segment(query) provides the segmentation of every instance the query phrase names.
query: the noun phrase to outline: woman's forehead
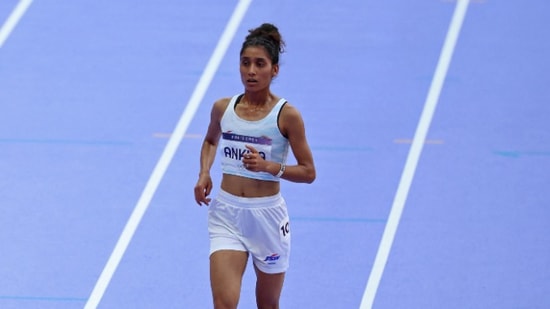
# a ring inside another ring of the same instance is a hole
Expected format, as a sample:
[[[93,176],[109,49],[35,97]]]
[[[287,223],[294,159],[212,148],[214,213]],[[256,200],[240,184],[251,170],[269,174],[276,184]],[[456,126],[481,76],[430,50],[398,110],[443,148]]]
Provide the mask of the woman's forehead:
[[[269,59],[269,57],[267,52],[264,47],[260,46],[247,46],[243,51],[241,55],[241,58],[262,58]]]

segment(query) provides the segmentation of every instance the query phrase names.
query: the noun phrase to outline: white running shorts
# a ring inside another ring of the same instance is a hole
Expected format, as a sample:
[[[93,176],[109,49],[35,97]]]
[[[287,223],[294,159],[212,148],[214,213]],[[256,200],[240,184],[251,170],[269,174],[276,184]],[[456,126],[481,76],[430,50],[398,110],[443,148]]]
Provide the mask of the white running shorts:
[[[254,265],[264,273],[285,273],[289,266],[290,240],[289,218],[285,202],[280,193],[274,196],[250,198],[236,196],[221,190],[208,208],[208,227],[210,239],[210,254],[220,250],[235,250],[249,252],[253,259]]]

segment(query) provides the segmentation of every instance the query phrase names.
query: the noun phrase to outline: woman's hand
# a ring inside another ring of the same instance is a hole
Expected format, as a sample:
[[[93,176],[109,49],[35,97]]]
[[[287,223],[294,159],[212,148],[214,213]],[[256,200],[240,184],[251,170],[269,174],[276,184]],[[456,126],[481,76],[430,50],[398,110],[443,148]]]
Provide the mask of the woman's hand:
[[[263,171],[274,175],[278,173],[281,164],[274,162],[270,161],[266,161],[254,147],[246,144],[245,148],[246,147],[250,152],[244,155],[242,161],[245,168],[250,171],[259,172]]]
[[[259,154],[259,152],[252,146],[248,145],[244,146],[251,152],[244,154],[243,159],[242,158],[243,166],[248,170],[257,172],[261,170],[259,169],[262,164],[263,159]]]
[[[252,146],[248,145],[245,146],[250,152],[244,155],[243,158],[242,163],[243,161],[243,166],[248,170],[256,172],[263,171],[267,171],[267,165],[268,162],[264,160],[257,150]]]
[[[194,191],[195,199],[198,205],[202,206],[204,203],[207,207],[212,199],[208,197],[210,195],[212,188],[212,181],[209,173],[201,173],[199,176],[199,181],[198,179],[196,186],[195,184]]]

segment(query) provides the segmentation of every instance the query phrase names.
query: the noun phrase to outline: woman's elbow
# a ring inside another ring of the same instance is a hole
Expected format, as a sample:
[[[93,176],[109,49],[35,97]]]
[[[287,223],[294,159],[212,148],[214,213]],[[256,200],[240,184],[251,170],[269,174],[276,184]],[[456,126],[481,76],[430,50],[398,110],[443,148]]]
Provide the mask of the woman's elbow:
[[[313,183],[316,178],[316,173],[315,169],[310,169],[312,170],[309,170],[305,179],[305,182],[309,184]]]

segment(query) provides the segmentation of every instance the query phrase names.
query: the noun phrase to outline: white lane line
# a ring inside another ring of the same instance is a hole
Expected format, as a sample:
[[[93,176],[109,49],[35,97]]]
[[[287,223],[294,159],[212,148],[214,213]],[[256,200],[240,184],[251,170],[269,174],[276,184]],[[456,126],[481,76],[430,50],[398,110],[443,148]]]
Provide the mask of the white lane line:
[[[2,47],[9,36],[31,4],[33,0],[20,0],[10,15],[4,23],[0,29],[0,48]]]
[[[85,306],[84,309],[92,309],[97,307],[101,300],[113,275],[117,268],[148,206],[176,151],[214,76],[252,0],[241,0],[237,5],[195,89],[180,119],[151,175],[141,196],[122,233]]]
[[[366,287],[361,303],[360,309],[368,309],[372,308],[377,291],[394,239],[395,235],[408,194],[422,150],[426,137],[441,91],[452,57],[454,50],[467,10],[469,4],[469,0],[458,0],[454,12],[439,59],[425,103],[406,162],[394,200],[390,213]]]

